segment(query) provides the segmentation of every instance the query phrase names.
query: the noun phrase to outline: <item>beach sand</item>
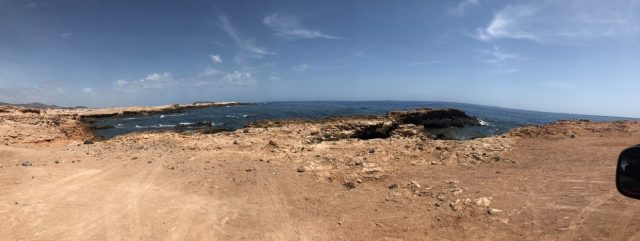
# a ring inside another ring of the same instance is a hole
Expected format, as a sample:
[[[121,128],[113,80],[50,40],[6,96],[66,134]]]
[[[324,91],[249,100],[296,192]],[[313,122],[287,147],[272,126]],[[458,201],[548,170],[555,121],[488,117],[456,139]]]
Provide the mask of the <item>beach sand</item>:
[[[639,201],[623,197],[615,189],[614,176],[617,156],[623,148],[640,143],[640,123],[629,121],[604,122],[568,121],[515,129],[503,135],[465,141],[432,140],[410,129],[386,138],[365,140],[344,137],[326,138],[327,133],[340,133],[342,127],[373,121],[358,118],[312,122],[298,121],[260,124],[230,132],[211,134],[185,133],[134,133],[92,143],[90,128],[81,120],[82,110],[69,111],[53,110],[36,113],[5,107],[0,113],[0,238],[4,240],[634,240],[640,239]],[[107,109],[94,112],[110,113]]]

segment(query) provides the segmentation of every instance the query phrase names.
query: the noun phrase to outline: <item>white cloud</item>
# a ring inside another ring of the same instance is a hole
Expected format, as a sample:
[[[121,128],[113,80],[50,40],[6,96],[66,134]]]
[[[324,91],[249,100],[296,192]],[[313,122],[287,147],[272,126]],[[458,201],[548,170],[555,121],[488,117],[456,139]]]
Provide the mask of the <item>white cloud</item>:
[[[505,38],[518,39],[525,39],[536,40],[537,36],[527,31],[527,29],[523,29],[522,27],[529,18],[535,15],[537,8],[530,5],[523,5],[515,6],[509,5],[496,13],[493,19],[486,28],[477,28],[477,38],[483,41],[489,41],[495,39]]]
[[[165,89],[173,84],[174,80],[170,72],[165,72],[163,73],[154,73],[150,74],[144,78],[137,80],[118,80],[113,83],[113,85],[117,90],[121,90],[129,92],[136,92],[147,89]]]
[[[460,16],[465,14],[468,8],[477,5],[479,5],[480,1],[481,0],[463,0],[457,4],[455,8],[450,9],[450,11],[449,12],[454,15],[460,15]]]
[[[212,63],[217,64],[222,63],[223,61],[221,57],[222,56],[215,54],[217,55],[209,55],[211,59]]]
[[[519,55],[520,54],[507,52],[496,46],[494,46],[493,49],[485,50],[478,50],[478,52],[482,53],[484,57],[483,57],[482,61],[485,62],[494,64],[496,63],[500,63],[511,60],[516,60],[521,59]]]
[[[93,89],[89,87],[84,87],[86,88],[82,88],[82,92],[87,93],[93,93],[94,91]]]
[[[613,0],[607,1],[585,0],[548,0],[544,1],[535,1],[525,5],[508,5],[497,11],[487,26],[476,29],[475,38],[484,41],[491,41],[501,39],[529,40],[540,42],[556,42],[564,40],[588,40],[606,37],[614,37],[618,39],[632,38],[637,39],[639,35],[638,20],[634,13],[640,11],[640,5],[634,0]]]
[[[28,3],[23,6],[26,8],[35,8],[40,7],[48,5],[47,4],[43,2],[30,2],[32,3]]]
[[[240,71],[236,70],[236,71],[229,73],[225,74],[222,78],[221,80],[225,83],[235,85],[251,85],[255,84],[255,80],[250,72]]]
[[[304,72],[308,70],[310,66],[309,64],[300,64],[302,65],[295,66],[293,69],[293,71],[298,72]]]
[[[222,71],[212,68],[206,68],[206,69],[199,73],[198,76],[199,77],[212,77],[220,75],[222,72]]]
[[[267,16],[263,19],[263,23],[274,32],[274,34],[283,38],[288,39],[342,39],[339,37],[328,34],[322,32],[317,30],[308,29],[302,26],[296,18],[289,16],[281,16],[277,14],[272,14]]]
[[[275,53],[267,51],[266,49],[259,47],[255,45],[253,39],[244,39],[240,37],[236,29],[230,24],[229,20],[225,16],[221,16],[219,19],[222,25],[222,29],[226,32],[233,41],[236,46],[241,49],[241,55],[259,59],[264,57],[266,55],[274,55]]]
[[[125,80],[118,80],[114,82],[114,86],[116,86],[120,87],[125,86],[129,84],[129,81]]]

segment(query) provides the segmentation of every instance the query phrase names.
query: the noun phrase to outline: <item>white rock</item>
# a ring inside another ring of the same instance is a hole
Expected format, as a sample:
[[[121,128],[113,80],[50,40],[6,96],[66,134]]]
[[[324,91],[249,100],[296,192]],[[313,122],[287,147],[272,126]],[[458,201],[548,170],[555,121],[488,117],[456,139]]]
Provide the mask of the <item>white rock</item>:
[[[479,206],[483,206],[486,207],[490,206],[491,202],[491,198],[489,197],[481,197],[477,199],[475,199],[475,204]]]
[[[503,212],[503,210],[492,208],[490,208],[487,210],[488,214],[492,215],[496,215]]]

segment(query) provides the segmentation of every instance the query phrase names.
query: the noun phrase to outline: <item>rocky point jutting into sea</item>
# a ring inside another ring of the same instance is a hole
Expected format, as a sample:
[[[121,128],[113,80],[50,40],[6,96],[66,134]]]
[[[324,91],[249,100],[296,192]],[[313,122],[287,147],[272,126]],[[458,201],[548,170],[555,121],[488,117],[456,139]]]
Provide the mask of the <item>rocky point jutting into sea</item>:
[[[108,109],[38,109],[3,105],[0,109],[0,196],[0,237],[11,240],[49,240],[160,239],[187,240],[201,239],[290,240],[359,240],[366,239],[407,240],[425,239],[483,240],[556,239],[605,239],[614,233],[624,239],[634,239],[637,217],[629,214],[640,207],[639,203],[629,201],[616,193],[613,179],[616,157],[621,149],[640,142],[640,122],[627,120],[602,122],[582,120],[559,121],[540,126],[519,127],[502,134],[469,140],[446,140],[428,130],[479,125],[478,119],[456,109],[423,109],[393,112],[380,116],[341,117],[317,120],[276,120],[256,122],[239,129],[223,131],[190,131],[135,132],[97,141],[90,121],[120,115],[139,115],[180,110],[181,106],[147,107]],[[238,103],[209,103],[206,108],[233,105]],[[205,106],[183,105],[196,108]]]

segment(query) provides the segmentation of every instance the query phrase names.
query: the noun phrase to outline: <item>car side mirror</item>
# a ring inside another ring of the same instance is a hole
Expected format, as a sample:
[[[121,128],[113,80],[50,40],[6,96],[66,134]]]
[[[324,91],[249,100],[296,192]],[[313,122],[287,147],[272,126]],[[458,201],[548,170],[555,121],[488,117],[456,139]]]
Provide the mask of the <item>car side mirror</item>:
[[[637,145],[626,149],[622,151],[620,155],[617,163],[616,174],[616,186],[619,192],[625,196],[636,199],[640,199],[640,145]]]

